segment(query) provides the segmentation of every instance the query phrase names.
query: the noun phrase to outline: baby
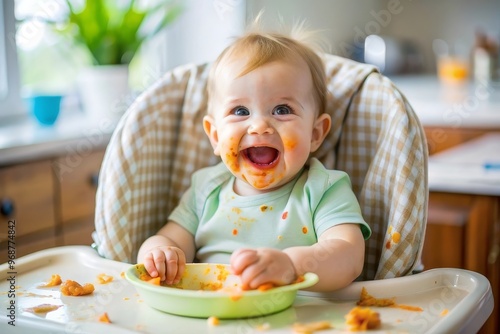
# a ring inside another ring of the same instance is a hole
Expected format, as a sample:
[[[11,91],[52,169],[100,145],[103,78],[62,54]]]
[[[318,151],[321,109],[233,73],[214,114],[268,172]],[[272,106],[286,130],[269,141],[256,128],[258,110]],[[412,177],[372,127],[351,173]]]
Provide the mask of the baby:
[[[193,173],[191,185],[169,217],[165,226],[142,244],[137,257],[152,277],[159,276],[169,284],[179,282],[187,262],[230,263],[233,273],[239,275],[244,286],[253,289],[265,283],[280,285],[289,284],[308,271],[319,275],[319,282],[311,289],[317,291],[331,291],[347,286],[361,273],[364,260],[364,241],[371,233],[369,226],[363,219],[359,205],[351,188],[349,177],[344,172],[327,169],[310,154],[317,150],[330,130],[331,118],[325,111],[327,89],[324,68],[321,58],[303,42],[285,35],[256,32],[250,32],[238,39],[221,54],[211,68],[208,84],[209,101],[207,114],[203,120],[203,126],[216,154],[223,160],[217,165]]]

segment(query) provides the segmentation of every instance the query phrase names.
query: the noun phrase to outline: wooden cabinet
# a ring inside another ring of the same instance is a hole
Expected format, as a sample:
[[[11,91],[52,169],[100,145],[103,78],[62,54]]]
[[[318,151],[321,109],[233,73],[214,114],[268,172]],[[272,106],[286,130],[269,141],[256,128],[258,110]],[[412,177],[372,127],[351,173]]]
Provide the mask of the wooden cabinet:
[[[63,245],[78,244],[90,245],[92,241],[91,234],[94,228],[94,213],[97,178],[104,152],[100,150],[81,157],[58,157],[41,161],[28,162],[6,167],[0,167],[0,216],[2,222],[15,221],[16,258],[42,249]],[[7,226],[0,233],[0,254],[7,254],[8,238]],[[68,164],[68,160],[76,163]],[[3,259],[0,263],[7,261]]]
[[[490,196],[464,193],[438,192],[431,189],[429,195],[429,203],[428,220],[422,258],[425,270],[434,268],[453,267],[467,269],[483,274],[490,282],[493,291],[495,306],[492,314],[479,333],[500,333],[500,196]],[[433,154],[480,136],[488,132],[482,129],[434,128],[425,128],[430,151]]]
[[[37,248],[32,245],[37,244],[41,247],[54,247],[57,243],[57,237],[55,233],[57,224],[54,199],[55,193],[55,188],[50,161],[37,162],[4,168],[0,169],[0,199],[1,210],[3,214],[2,231],[0,231],[0,242],[1,254],[6,254],[8,233],[7,228],[8,220],[12,221],[15,226],[15,242],[16,256],[18,257],[28,253]],[[2,264],[7,259],[3,259]]]
[[[59,182],[61,226],[63,241],[65,245],[84,244],[90,245],[92,242],[91,234],[94,228],[94,219],[95,197],[97,186],[98,174],[104,153],[104,151],[94,152],[80,160],[80,162],[69,171],[64,169],[58,168],[55,174]],[[69,159],[68,158],[58,158],[56,162],[60,167]],[[72,161],[77,161],[78,156],[68,160]]]

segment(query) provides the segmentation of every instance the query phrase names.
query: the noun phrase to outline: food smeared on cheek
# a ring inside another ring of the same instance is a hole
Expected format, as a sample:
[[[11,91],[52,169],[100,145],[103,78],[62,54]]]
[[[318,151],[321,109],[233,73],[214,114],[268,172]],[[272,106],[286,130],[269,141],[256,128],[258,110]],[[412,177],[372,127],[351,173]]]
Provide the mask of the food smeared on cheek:
[[[236,173],[240,171],[240,167],[238,161],[238,146],[236,142],[233,138],[230,138],[230,139],[228,143],[223,145],[223,151],[226,152],[223,157],[222,157],[226,165],[232,172]]]
[[[291,151],[292,150],[297,146],[297,141],[294,139],[290,138],[286,138],[282,141],[284,142],[284,146],[285,150]]]

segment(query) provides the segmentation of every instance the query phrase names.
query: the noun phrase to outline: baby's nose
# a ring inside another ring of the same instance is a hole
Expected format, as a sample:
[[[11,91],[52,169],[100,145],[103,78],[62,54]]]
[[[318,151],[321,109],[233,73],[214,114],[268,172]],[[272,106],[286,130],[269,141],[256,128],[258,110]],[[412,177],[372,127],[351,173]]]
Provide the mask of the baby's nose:
[[[251,134],[261,135],[264,134],[272,134],[274,133],[274,129],[270,122],[268,122],[267,118],[263,117],[258,117],[254,119],[253,119],[251,124],[249,128],[248,129],[248,133]]]

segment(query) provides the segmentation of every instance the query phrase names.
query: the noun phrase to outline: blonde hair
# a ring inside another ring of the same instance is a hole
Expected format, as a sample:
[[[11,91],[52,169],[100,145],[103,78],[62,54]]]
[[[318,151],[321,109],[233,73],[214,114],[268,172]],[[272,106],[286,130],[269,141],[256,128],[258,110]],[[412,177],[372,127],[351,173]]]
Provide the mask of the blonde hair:
[[[314,96],[318,106],[319,114],[325,113],[327,89],[325,70],[323,62],[321,58],[305,41],[280,33],[268,33],[259,31],[254,28],[236,40],[221,53],[212,66],[209,76],[208,81],[209,113],[211,104],[210,101],[214,90],[216,78],[219,69],[227,60],[243,57],[249,58],[243,69],[238,75],[238,78],[264,65],[274,61],[286,61],[293,60],[298,58],[304,60],[308,67],[312,76]],[[303,24],[298,27],[296,27],[291,31],[306,37],[307,33],[302,30]]]

